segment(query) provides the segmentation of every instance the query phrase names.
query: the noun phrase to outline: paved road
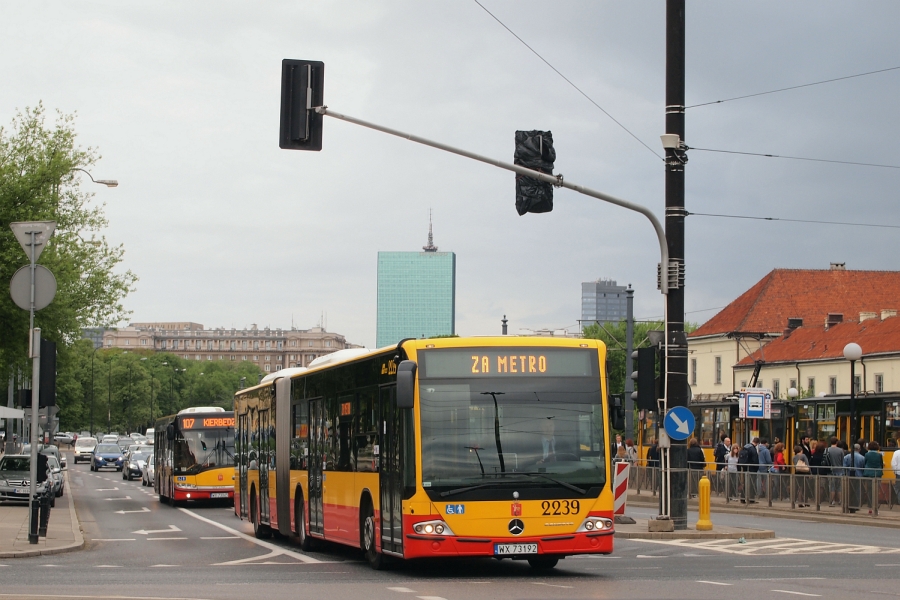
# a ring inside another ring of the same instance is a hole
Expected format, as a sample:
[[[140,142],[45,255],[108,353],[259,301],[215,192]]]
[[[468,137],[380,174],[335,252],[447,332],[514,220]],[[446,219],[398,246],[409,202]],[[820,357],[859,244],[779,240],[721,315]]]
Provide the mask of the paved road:
[[[534,573],[525,563],[490,559],[409,563],[379,573],[370,569],[359,552],[333,545],[308,554],[300,553],[290,540],[254,540],[250,524],[235,517],[230,506],[214,505],[176,509],[160,504],[154,493],[137,482],[125,482],[117,472],[90,473],[87,465],[70,464],[70,485],[88,542],[84,551],[47,557],[0,561],[0,600],[40,598],[187,598],[276,600],[282,598],[364,598],[368,600],[453,600],[547,598],[686,598],[759,597],[887,598],[900,596],[900,539],[896,532],[848,525],[833,526],[780,519],[749,519],[738,514],[713,517],[720,524],[773,528],[779,538],[740,543],[731,539],[699,542],[618,540],[613,557],[571,557],[551,573]]]

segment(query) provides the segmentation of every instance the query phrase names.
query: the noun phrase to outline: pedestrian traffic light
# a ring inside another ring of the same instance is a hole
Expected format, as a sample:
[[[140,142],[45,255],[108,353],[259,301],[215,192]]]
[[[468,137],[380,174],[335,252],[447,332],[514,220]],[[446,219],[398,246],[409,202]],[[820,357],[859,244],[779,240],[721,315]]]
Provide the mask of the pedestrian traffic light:
[[[638,409],[654,411],[658,410],[657,404],[656,367],[656,350],[652,348],[639,348],[632,353],[632,358],[635,369],[631,375],[637,387],[637,391],[633,392],[631,397]]]
[[[280,131],[279,144],[280,148],[314,151],[321,151],[322,145],[323,116],[313,109],[323,106],[324,62],[315,61],[284,59],[282,64]]]
[[[553,146],[552,133],[548,131],[515,131],[515,143],[514,164],[544,173],[552,175],[556,156]],[[553,190],[551,184],[529,177],[516,174],[516,209],[520,217],[528,212],[537,213],[551,212],[553,208]]]

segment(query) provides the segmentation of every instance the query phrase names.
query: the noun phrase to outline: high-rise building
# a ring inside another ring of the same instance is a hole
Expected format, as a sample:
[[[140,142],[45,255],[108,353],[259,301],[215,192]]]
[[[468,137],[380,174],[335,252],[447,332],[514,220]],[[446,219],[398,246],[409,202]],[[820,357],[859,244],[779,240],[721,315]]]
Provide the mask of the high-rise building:
[[[606,279],[599,279],[595,281],[582,283],[581,308],[581,321],[583,326],[595,322],[605,323],[610,322],[616,323],[626,318],[627,302],[626,287],[617,285],[616,280]]]
[[[416,338],[455,334],[455,290],[456,258],[454,252],[439,252],[433,241],[432,227],[429,222],[428,244],[423,247],[423,252],[379,252],[377,272],[377,310],[376,343],[377,347],[392,345],[406,338]]]

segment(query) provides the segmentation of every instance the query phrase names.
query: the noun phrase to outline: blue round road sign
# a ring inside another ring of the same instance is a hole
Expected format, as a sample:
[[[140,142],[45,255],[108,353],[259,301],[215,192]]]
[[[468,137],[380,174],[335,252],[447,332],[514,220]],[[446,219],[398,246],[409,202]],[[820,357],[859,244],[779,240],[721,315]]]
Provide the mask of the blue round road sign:
[[[664,430],[671,439],[678,440],[685,440],[691,435],[695,427],[695,419],[688,407],[676,406],[668,410],[664,419]]]

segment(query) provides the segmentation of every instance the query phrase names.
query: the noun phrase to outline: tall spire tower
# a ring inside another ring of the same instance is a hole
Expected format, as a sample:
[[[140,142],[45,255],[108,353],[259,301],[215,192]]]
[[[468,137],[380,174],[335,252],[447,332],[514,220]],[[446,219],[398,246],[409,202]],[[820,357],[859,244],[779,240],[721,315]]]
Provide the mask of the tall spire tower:
[[[428,241],[427,245],[422,248],[426,252],[437,252],[438,248],[433,244],[432,217],[432,212],[430,208],[429,213],[429,226]]]

